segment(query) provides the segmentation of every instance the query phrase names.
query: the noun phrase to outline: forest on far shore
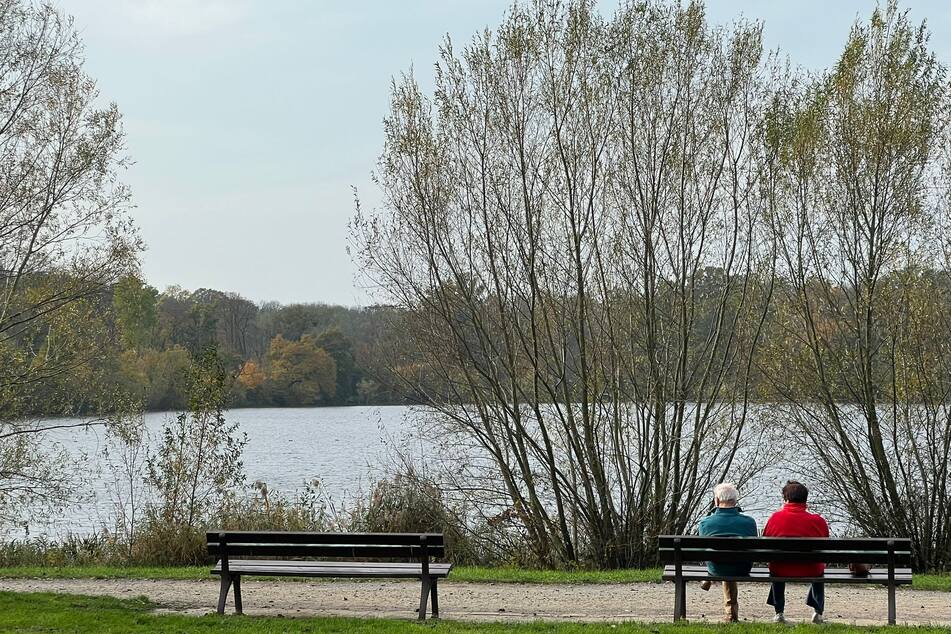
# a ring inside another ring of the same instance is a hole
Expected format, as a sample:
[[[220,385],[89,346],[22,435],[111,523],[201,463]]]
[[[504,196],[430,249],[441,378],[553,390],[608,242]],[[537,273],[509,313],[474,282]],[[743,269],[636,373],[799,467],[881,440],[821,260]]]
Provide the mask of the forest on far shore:
[[[375,366],[373,347],[393,310],[385,307],[355,308],[317,303],[282,305],[275,302],[255,303],[235,293],[202,288],[192,292],[174,286],[160,291],[132,275],[101,289],[98,297],[87,299],[91,310],[83,312],[83,330],[98,333],[99,344],[95,360],[77,355],[83,361],[63,370],[50,380],[33,385],[28,414],[58,416],[100,413],[114,409],[117,403],[130,403],[149,411],[179,410],[188,407],[186,377],[195,357],[210,348],[215,349],[229,377],[231,407],[288,407],[400,403],[414,400],[412,396],[380,382],[384,373]]]

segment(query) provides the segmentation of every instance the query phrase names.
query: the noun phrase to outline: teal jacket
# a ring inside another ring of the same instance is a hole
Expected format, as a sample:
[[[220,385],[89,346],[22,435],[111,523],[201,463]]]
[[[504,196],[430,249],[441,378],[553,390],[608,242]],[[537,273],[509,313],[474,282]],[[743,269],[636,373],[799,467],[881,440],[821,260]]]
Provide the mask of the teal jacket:
[[[739,508],[718,508],[699,523],[699,535],[704,536],[734,536],[739,537],[748,536],[753,537],[757,536],[757,528],[755,520],[751,517],[740,512]],[[707,566],[710,574],[724,576],[741,576],[750,574],[751,563],[716,563],[708,562]]]

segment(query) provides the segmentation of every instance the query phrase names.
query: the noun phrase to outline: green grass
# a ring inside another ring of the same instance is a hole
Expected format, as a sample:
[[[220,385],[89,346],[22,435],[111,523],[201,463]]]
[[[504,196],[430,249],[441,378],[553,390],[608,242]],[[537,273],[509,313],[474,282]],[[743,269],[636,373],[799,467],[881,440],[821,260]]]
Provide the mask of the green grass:
[[[450,581],[461,582],[568,584],[660,582],[660,569],[633,569],[602,571],[565,571],[535,570],[506,567],[463,567],[454,568],[450,576]],[[151,579],[210,579],[210,566],[168,567],[73,566],[67,567],[48,567],[26,566],[0,568],[0,578],[47,578],[64,579],[68,578],[85,579],[93,578],[110,579],[120,578]],[[951,574],[915,574],[912,589],[951,592]]]
[[[450,576],[451,581],[464,582],[508,583],[543,583],[552,584],[660,582],[660,569],[600,571],[567,571],[533,570],[505,567],[494,568],[482,567],[455,567]],[[91,578],[184,579],[196,579],[209,578],[210,566],[162,567],[79,566],[57,567],[26,566],[0,568],[0,578],[64,578],[87,579]]]
[[[951,574],[947,573],[941,574],[914,574],[912,588],[916,590],[927,590],[951,592]]]
[[[311,633],[384,634],[405,633],[467,634],[476,632],[526,634],[605,634],[609,633],[640,634],[693,634],[699,632],[718,632],[744,634],[782,632],[816,632],[817,628],[803,625],[792,627],[763,624],[715,625],[661,623],[655,624],[620,623],[583,624],[571,623],[466,623],[450,621],[432,621],[422,624],[407,620],[332,618],[303,618],[297,619],[206,615],[201,617],[151,613],[155,606],[143,598],[123,599],[42,593],[20,593],[0,592],[0,632],[36,633],[65,632],[77,633],[102,632],[183,634],[246,633]],[[885,634],[937,634],[948,630],[935,627],[853,627],[841,625],[822,626],[823,634],[837,634],[841,632],[881,632]]]
[[[0,578],[38,578],[61,579],[197,579],[210,578],[210,566],[167,567],[113,566],[89,565],[91,566],[68,566],[64,567],[42,566],[32,566],[0,567]]]
[[[510,567],[459,567],[453,569],[450,575],[451,580],[463,582],[528,583],[559,584],[620,583],[652,582],[658,584],[661,580],[661,569],[628,569],[601,571],[593,570],[562,571],[552,570],[535,570]]]

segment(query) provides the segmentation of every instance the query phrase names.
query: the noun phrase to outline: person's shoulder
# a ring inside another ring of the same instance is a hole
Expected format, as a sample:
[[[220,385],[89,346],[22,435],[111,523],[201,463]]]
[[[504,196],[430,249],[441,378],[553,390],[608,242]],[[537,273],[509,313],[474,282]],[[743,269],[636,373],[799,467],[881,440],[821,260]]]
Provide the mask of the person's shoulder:
[[[752,516],[745,514],[741,514],[740,517],[749,533],[751,530],[751,535],[756,536],[758,529],[756,521]]]
[[[783,521],[782,517],[783,515],[783,509],[779,509],[778,511],[773,511],[763,528],[763,537],[777,537],[773,533],[779,530],[777,525],[782,525]]]
[[[703,535],[706,529],[708,529],[710,525],[713,520],[714,515],[708,515],[701,519],[698,526],[700,535]]]
[[[827,520],[819,513],[810,513],[811,516],[816,525],[823,529],[828,534],[829,529]]]

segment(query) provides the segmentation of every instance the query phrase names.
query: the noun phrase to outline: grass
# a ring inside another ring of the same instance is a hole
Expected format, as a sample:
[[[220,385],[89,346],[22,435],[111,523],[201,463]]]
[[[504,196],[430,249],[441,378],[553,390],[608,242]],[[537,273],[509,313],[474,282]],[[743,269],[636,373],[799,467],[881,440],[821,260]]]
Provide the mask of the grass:
[[[535,570],[506,567],[463,567],[454,568],[449,579],[459,582],[564,584],[660,582],[660,569],[599,571],[567,571]],[[0,567],[0,578],[111,579],[121,578],[152,579],[208,579],[211,566],[164,567],[78,566],[56,567],[24,566],[20,567]]]
[[[90,565],[88,566],[67,566],[63,567],[47,566],[30,566],[0,567],[0,578],[63,579],[184,579],[188,580],[210,578],[210,566],[152,567],[131,566],[127,567],[119,566],[110,566]]]
[[[566,584],[660,582],[661,569],[631,569],[600,571],[587,570],[571,571],[536,570],[507,567],[471,567],[461,566],[453,569],[449,580],[457,582]],[[25,566],[21,567],[0,567],[0,578],[103,579],[210,579],[209,566],[165,567],[79,566],[57,567]],[[951,592],[951,574],[915,574],[912,589]]]
[[[916,590],[927,590],[951,592],[951,573],[941,573],[939,574],[914,574],[912,588]]]
[[[460,567],[453,569],[449,579],[462,582],[528,583],[559,584],[622,583],[650,582],[655,583],[661,582],[661,569],[628,569],[601,571],[593,570],[562,571],[552,570],[536,570],[505,567]]]
[[[692,634],[700,632],[716,632],[743,634],[775,632],[816,632],[816,627],[803,625],[792,627],[763,624],[716,625],[663,623],[653,624],[623,623],[580,624],[576,623],[466,623],[450,621],[430,621],[423,624],[407,620],[334,618],[298,618],[245,617],[208,615],[200,617],[151,613],[156,606],[144,598],[124,599],[43,593],[22,593],[0,592],[0,632],[44,633],[55,632],[102,632],[183,634],[246,633],[309,633],[386,634],[403,633],[468,634],[476,632],[526,634],[600,634],[604,633],[645,634]],[[880,632],[890,634],[937,634],[948,630],[935,627],[856,627],[841,625],[822,626],[823,634],[837,634],[841,632]]]

